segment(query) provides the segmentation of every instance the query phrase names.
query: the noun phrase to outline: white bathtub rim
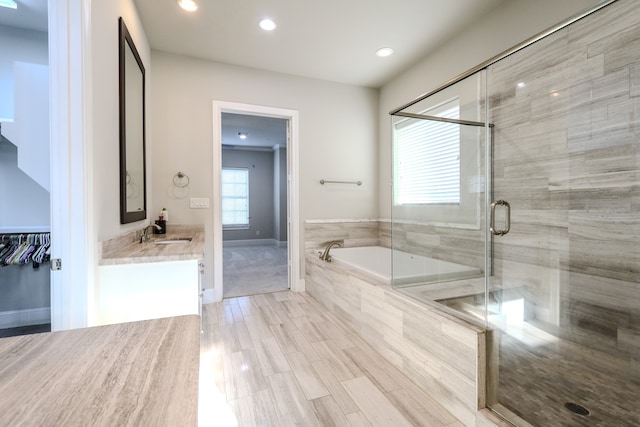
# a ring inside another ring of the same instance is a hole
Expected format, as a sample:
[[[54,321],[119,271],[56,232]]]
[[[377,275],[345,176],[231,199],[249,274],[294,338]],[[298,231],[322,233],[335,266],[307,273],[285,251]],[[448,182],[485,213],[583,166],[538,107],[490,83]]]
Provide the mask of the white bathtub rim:
[[[460,264],[409,253],[382,246],[363,246],[359,247],[335,248],[331,249],[331,261],[360,271],[378,281],[388,285],[397,285],[416,284],[443,281],[460,280],[475,277],[481,274],[481,269]],[[422,268],[415,268],[408,274],[400,275],[393,269],[391,253],[400,255],[399,261],[406,263],[414,259],[417,266],[421,266],[426,262],[437,265],[437,271],[429,274]],[[366,259],[355,260],[341,257],[341,254],[355,254],[361,257],[366,250],[371,252]],[[373,266],[365,265],[373,260]],[[382,270],[378,268],[384,266]]]

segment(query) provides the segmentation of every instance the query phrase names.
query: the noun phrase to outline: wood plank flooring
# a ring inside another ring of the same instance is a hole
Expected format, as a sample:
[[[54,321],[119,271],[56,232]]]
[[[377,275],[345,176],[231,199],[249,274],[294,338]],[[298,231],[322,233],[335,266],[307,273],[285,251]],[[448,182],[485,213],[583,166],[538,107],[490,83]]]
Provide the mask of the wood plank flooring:
[[[205,305],[203,311],[204,329],[201,342],[201,353],[199,418],[201,426],[400,426],[458,427],[464,425],[419,388],[335,317],[328,313],[308,294],[285,291],[274,293],[226,299],[222,302]]]

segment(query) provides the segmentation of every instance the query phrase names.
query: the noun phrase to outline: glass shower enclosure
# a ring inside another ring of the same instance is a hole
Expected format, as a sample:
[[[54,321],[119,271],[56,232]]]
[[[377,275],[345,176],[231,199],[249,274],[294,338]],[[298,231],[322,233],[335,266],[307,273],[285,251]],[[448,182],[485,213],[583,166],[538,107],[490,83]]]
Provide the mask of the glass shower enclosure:
[[[394,188],[392,213],[393,287],[400,291],[488,328],[487,406],[510,421],[520,418],[534,425],[640,425],[640,254],[640,25],[640,10],[634,0],[618,0],[605,4],[547,35],[481,67],[456,82],[392,113],[394,160]]]

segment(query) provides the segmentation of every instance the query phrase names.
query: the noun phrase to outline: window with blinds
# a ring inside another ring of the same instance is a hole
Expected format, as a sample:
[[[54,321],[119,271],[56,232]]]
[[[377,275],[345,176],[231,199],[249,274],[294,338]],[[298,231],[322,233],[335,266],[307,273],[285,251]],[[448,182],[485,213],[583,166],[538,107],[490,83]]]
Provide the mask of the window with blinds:
[[[249,171],[245,168],[222,168],[222,222],[223,228],[245,228],[249,226]]]
[[[460,125],[451,123],[426,120],[410,120],[400,122],[395,125],[395,142],[396,184],[394,190],[394,200],[396,205],[428,204],[460,204]],[[438,108],[437,117],[459,119],[460,115],[459,101],[455,100]],[[435,114],[433,110],[426,114]]]

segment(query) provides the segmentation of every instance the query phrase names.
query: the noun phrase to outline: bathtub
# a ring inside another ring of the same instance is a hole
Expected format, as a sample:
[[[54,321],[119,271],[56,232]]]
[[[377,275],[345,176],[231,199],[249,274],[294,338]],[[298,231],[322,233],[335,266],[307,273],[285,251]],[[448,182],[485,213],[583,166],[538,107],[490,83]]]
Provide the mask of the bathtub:
[[[330,252],[333,262],[357,269],[385,284],[403,285],[442,281],[458,280],[481,276],[481,269],[451,262],[435,259],[378,246],[368,246],[366,247],[340,248],[332,248]]]
[[[476,424],[478,406],[484,406],[486,369],[486,335],[484,326],[466,320],[453,310],[432,300],[419,300],[404,291],[408,289],[437,286],[437,280],[443,279],[439,274],[454,275],[479,274],[480,270],[396,251],[381,247],[331,248],[332,262],[327,263],[319,259],[317,252],[307,254],[305,285],[306,291],[332,314],[349,326],[353,331],[416,383],[419,387],[470,426]],[[433,281],[425,286],[391,288],[392,259],[398,264],[407,263],[415,267],[411,275],[405,271],[400,279],[408,282],[429,280]]]

